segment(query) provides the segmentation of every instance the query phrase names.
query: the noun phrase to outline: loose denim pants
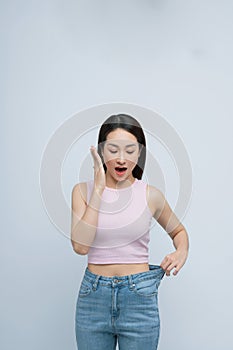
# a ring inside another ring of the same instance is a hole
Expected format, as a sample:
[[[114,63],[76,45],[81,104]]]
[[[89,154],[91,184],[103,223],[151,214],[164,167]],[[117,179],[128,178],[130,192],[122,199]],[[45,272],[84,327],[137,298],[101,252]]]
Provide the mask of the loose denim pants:
[[[110,277],[94,274],[86,266],[86,269],[79,290],[76,304],[75,321],[75,327],[77,346],[78,350],[115,350],[118,341],[119,350],[156,350],[158,345],[160,330],[160,319],[158,305],[158,288],[165,273],[161,266],[149,264],[149,271],[122,276],[114,276]]]

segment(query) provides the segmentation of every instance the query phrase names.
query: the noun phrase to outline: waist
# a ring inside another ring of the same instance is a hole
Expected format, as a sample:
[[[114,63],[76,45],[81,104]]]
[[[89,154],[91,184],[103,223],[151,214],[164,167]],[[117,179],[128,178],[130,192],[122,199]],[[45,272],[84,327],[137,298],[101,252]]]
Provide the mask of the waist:
[[[88,263],[88,269],[94,274],[100,275],[108,277],[117,276],[124,276],[137,273],[149,271],[149,264],[147,263],[142,263],[122,264],[96,264]]]

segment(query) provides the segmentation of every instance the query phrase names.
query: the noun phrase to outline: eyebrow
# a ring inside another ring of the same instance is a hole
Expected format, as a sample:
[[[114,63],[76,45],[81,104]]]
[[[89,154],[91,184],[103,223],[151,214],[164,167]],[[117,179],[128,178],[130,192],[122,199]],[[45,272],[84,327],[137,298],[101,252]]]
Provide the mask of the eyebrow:
[[[134,143],[132,144],[125,145],[127,146],[125,147],[136,146],[136,144]],[[118,145],[111,143],[106,144],[109,145],[113,146],[118,147]]]

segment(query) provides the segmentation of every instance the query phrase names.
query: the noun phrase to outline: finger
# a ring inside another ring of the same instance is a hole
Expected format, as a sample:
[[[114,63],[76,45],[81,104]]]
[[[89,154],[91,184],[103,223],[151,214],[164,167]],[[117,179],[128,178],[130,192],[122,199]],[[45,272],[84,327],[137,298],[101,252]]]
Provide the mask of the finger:
[[[177,275],[180,270],[180,267],[176,266],[176,268],[174,270],[173,275]]]
[[[91,148],[90,149],[94,164],[93,168],[97,168],[98,166],[98,160],[96,155],[96,151],[94,147],[95,146],[91,146]]]
[[[166,271],[170,265],[171,264],[171,260],[170,262],[167,257],[165,257],[162,262],[160,266]]]
[[[102,165],[102,162],[100,157],[95,147],[93,146],[91,146],[91,149],[92,155],[94,159],[94,160],[98,166]]]
[[[167,273],[170,275],[172,269],[176,268],[177,263],[175,262],[171,263],[167,268]]]
[[[175,266],[170,269],[169,270],[169,276],[171,272],[172,272],[172,273],[175,277],[178,273],[180,269],[176,266]]]
[[[165,272],[166,270],[169,265],[169,264],[164,262],[164,259],[163,261],[160,265],[163,269]]]
[[[162,267],[168,277],[170,275],[168,271],[167,270],[167,269],[169,265],[164,263],[159,265]]]
[[[98,168],[102,167],[102,161],[97,151],[96,152],[96,159]]]

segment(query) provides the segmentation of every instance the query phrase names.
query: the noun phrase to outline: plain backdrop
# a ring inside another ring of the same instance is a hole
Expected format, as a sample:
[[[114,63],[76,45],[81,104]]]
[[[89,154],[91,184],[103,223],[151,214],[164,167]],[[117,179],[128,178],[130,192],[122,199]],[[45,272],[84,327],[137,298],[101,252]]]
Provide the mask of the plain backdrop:
[[[193,173],[193,194],[188,210],[182,221],[188,232],[190,240],[190,248],[188,260],[177,276],[164,277],[159,290],[159,300],[161,323],[159,350],[177,349],[182,350],[231,350],[233,346],[232,331],[232,301],[233,289],[231,265],[232,261],[232,152],[233,146],[232,131],[232,66],[233,56],[232,39],[233,27],[232,16],[233,6],[231,1],[126,0],[122,1],[81,1],[77,0],[15,1],[1,1],[1,20],[1,188],[1,286],[0,290],[1,348],[5,350],[52,350],[76,349],[74,326],[74,310],[79,286],[88,257],[75,254],[68,239],[51,222],[42,203],[39,182],[40,164],[44,149],[52,134],[65,120],[79,111],[104,103],[121,102],[136,104],[160,112],[181,137],[190,157]],[[171,239],[158,224],[151,231],[150,262],[159,265],[164,256],[174,250]],[[63,177],[65,197],[69,203],[71,190],[77,179],[79,164],[71,168],[67,161]],[[166,189],[169,202],[172,206],[176,189],[171,186]],[[89,148],[89,139],[85,139],[83,147]],[[81,148],[76,144],[77,156]],[[93,134],[95,144],[97,130]],[[100,123],[105,119],[100,116]]]

